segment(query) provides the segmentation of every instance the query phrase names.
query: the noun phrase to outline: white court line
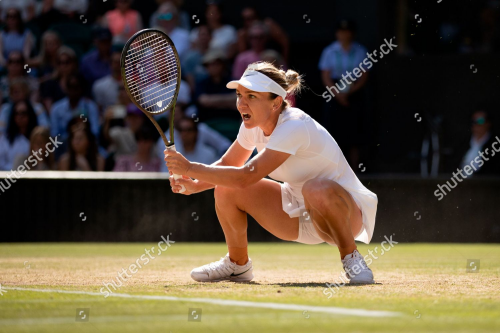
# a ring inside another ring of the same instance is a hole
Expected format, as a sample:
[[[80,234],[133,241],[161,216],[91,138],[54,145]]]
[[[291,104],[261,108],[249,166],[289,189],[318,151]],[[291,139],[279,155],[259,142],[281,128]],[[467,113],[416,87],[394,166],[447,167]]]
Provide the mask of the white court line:
[[[359,309],[354,309],[335,307],[328,307],[293,304],[273,303],[218,299],[202,298],[185,298],[169,296],[135,295],[117,293],[113,293],[108,297],[115,297],[136,299],[159,300],[204,303],[226,306],[234,306],[243,307],[262,308],[280,310],[305,311],[323,313],[342,315],[360,316],[365,317],[391,317],[400,316],[400,313],[395,312]],[[13,287],[3,287],[3,289],[11,290],[56,293],[89,295],[104,297],[102,293],[92,292],[43,289],[37,289]]]

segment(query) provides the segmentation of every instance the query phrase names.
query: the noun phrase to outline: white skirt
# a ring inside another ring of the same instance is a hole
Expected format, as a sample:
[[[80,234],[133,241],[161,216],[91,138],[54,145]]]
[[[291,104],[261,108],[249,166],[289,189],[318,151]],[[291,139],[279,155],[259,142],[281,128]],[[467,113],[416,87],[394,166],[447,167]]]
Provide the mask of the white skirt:
[[[364,243],[369,244],[372,238],[374,230],[377,205],[378,201],[377,197],[373,192],[367,191],[367,193],[363,193],[348,191],[352,196],[362,213],[363,225],[361,232],[355,237],[355,240],[360,241]],[[306,210],[303,198],[301,194],[301,189],[295,189],[285,182],[281,184],[282,204],[283,209],[291,218],[298,217]]]

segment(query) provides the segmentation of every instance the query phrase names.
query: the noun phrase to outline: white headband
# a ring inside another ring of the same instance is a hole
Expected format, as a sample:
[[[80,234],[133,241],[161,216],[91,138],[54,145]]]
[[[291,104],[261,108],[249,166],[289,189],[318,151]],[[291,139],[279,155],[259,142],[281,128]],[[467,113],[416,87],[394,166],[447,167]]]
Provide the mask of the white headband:
[[[248,89],[259,92],[270,92],[280,96],[284,99],[286,98],[287,94],[286,90],[269,77],[255,70],[258,67],[250,65],[247,69],[243,74],[240,80],[230,81],[226,86],[227,88],[232,89],[236,89],[240,84]]]

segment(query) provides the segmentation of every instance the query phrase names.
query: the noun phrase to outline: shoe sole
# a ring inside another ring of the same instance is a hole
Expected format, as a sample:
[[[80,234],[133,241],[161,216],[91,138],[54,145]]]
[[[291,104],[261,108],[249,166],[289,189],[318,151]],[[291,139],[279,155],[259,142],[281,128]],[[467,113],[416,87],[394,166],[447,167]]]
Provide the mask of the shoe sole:
[[[250,279],[246,278],[237,278],[239,277],[230,278],[232,277],[220,279],[215,280],[211,279],[206,279],[197,280],[193,278],[194,281],[201,282],[219,282],[223,281],[242,282],[251,282],[249,281],[253,280],[254,276],[252,274],[252,277]]]

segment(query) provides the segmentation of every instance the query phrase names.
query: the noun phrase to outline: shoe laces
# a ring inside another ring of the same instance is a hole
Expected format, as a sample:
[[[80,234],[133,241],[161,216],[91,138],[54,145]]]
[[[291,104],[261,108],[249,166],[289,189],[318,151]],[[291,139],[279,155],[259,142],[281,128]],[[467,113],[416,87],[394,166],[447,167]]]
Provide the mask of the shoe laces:
[[[368,267],[367,266],[362,256],[358,253],[353,252],[353,254],[351,258],[349,258],[343,262],[343,266],[346,271],[356,264],[362,269],[366,269]]]
[[[231,267],[228,265],[226,265],[226,261],[225,258],[221,257],[219,261],[212,262],[206,265],[205,270],[208,274],[209,271],[213,271],[218,272],[220,276],[222,272],[226,274],[231,271]]]

